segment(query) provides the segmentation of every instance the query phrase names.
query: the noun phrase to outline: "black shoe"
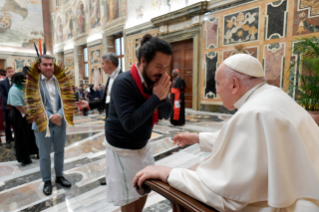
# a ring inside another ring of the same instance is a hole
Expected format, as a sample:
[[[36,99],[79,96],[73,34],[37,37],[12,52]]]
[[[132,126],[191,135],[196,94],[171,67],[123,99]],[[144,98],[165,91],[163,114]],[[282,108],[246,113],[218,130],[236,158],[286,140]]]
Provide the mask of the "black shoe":
[[[105,179],[101,181],[100,184],[101,185],[106,185],[107,184]]]
[[[32,163],[32,160],[30,159],[28,160],[22,160],[21,162],[21,166],[24,166]]]
[[[44,182],[43,193],[48,196],[52,194],[52,187],[51,180],[47,181]]]
[[[58,177],[56,177],[56,181],[55,182],[60,184],[65,187],[71,187],[71,183],[62,176]]]
[[[8,149],[12,149],[10,148],[12,147],[10,143],[6,143],[6,146],[4,146]]]

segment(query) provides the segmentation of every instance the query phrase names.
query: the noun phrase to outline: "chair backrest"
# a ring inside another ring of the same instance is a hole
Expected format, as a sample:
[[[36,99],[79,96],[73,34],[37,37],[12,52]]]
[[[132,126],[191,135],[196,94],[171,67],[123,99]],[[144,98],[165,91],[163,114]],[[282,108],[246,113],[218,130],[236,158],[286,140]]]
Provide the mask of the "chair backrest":
[[[146,180],[141,188],[137,186],[136,188],[137,192],[141,195],[144,195],[151,192],[152,190],[163,196],[169,200],[170,200],[172,207],[173,212],[217,212],[219,211],[215,209],[181,192],[169,186],[168,184],[158,180]]]

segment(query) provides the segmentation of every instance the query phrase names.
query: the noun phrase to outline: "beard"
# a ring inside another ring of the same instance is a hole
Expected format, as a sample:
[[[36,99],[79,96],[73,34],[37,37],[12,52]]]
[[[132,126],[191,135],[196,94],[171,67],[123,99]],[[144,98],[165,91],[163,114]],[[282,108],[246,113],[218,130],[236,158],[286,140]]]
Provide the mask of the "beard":
[[[148,65],[146,65],[142,75],[146,83],[149,87],[151,87],[158,81],[156,80],[157,81],[152,81],[148,74]],[[160,79],[162,75],[160,74],[158,74],[158,76]]]

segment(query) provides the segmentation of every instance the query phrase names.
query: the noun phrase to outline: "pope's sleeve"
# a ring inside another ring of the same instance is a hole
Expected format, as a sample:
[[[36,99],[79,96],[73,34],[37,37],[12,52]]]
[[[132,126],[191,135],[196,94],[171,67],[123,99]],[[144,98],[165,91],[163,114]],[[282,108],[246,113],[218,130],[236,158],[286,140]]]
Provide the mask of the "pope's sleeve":
[[[199,133],[199,143],[201,151],[210,152],[211,152],[215,143],[217,137],[219,133],[219,131],[217,131],[213,133],[209,132],[205,132]]]
[[[222,197],[211,190],[199,179],[197,175],[194,171],[182,168],[174,168],[169,175],[168,180],[169,185],[194,198],[220,211],[237,211],[243,208],[249,204],[247,203],[241,202]]]

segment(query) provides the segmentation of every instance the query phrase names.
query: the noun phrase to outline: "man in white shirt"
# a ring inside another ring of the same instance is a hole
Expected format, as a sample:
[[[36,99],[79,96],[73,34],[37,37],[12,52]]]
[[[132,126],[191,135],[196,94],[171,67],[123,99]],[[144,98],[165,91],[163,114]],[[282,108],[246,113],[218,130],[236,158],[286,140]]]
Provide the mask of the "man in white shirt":
[[[41,132],[39,132],[36,124],[34,121],[32,128],[34,131],[37,145],[39,149],[40,159],[40,168],[42,179],[44,183],[43,192],[46,195],[51,195],[52,191],[51,176],[51,160],[50,156],[52,144],[54,148],[54,166],[56,177],[56,183],[58,183],[65,187],[71,187],[71,183],[63,177],[64,157],[64,149],[66,141],[66,122],[64,118],[63,105],[61,102],[60,92],[57,79],[53,74],[54,70],[53,58],[48,55],[42,55],[39,59],[39,63],[38,67],[41,72],[40,85],[40,94],[42,97],[42,101],[49,120],[49,124],[48,129]],[[48,137],[47,130],[50,132]]]
[[[113,83],[115,79],[118,75],[122,73],[121,69],[117,66],[119,66],[119,62],[118,58],[115,53],[108,53],[102,56],[102,68],[104,72],[108,75],[108,79],[105,88],[104,93],[102,98],[98,100],[94,100],[89,102],[89,106],[92,110],[96,108],[105,107],[105,120],[107,119],[109,110],[109,105],[111,98],[111,91]],[[104,179],[102,182],[101,180],[101,185],[106,185],[106,183]]]
[[[5,128],[6,144],[6,148],[10,149],[11,147],[11,141],[13,141],[11,128],[12,124],[9,116],[11,109],[7,107],[7,100],[9,91],[12,85],[12,76],[14,75],[15,71],[16,70],[12,67],[7,67],[6,70],[6,76],[5,80],[0,81],[0,95],[2,103],[1,109],[2,109],[3,116],[5,124]]]
[[[250,55],[242,54],[237,54],[225,60],[218,68],[215,75],[217,86],[217,92],[226,108],[230,110],[238,109],[235,115],[216,133],[200,133],[199,135],[187,133],[174,136],[174,142],[181,146],[188,144],[199,143],[201,150],[211,152],[210,156],[193,171],[180,168],[173,168],[162,166],[150,166],[138,172],[132,184],[141,186],[146,179],[160,179],[175,188],[200,201],[221,211],[268,212],[319,212],[319,128],[309,114],[281,89],[267,84],[264,78],[263,68],[258,60]]]

